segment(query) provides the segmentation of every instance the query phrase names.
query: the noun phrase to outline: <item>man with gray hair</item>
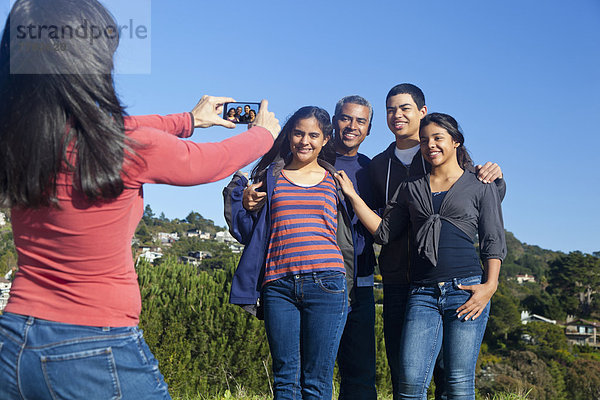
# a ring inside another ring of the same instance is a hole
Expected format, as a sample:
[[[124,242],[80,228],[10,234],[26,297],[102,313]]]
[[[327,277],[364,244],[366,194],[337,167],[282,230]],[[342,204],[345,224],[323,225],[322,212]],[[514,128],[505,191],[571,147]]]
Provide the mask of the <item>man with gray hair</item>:
[[[362,225],[348,202],[352,220],[357,238],[355,250],[356,262],[354,269],[354,277],[346,277],[354,280],[350,297],[350,307],[345,327],[340,344],[337,358],[341,381],[339,399],[376,400],[377,396],[375,384],[376,377],[375,346],[375,305],[373,289],[373,275],[376,262],[374,254],[372,237]],[[372,186],[369,177],[369,158],[358,152],[360,145],[369,134],[373,115],[372,105],[360,96],[355,95],[344,97],[337,102],[333,119],[336,155],[335,169],[345,171],[359,194],[369,205],[373,206]]]

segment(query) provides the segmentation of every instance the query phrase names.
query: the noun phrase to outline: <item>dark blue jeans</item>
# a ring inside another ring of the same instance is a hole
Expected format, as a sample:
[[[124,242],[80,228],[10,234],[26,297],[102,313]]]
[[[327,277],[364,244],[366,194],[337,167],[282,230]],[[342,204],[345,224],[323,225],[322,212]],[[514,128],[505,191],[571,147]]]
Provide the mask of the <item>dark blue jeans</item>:
[[[347,293],[344,273],[327,271],[284,277],[268,284],[262,290],[265,326],[273,363],[274,385],[274,396],[276,400],[287,399],[332,399],[332,383],[335,358],[346,319],[347,311]]]
[[[400,399],[426,399],[426,394],[433,372],[433,368],[444,340],[443,353],[444,366],[446,377],[446,392],[448,399],[475,400],[475,367],[489,315],[490,303],[476,320],[458,319],[456,310],[470,298],[471,293],[458,288],[458,285],[473,285],[481,283],[481,276],[474,276],[426,286],[412,286],[407,305],[406,317],[401,347]]]
[[[66,324],[8,313],[0,316],[0,399],[83,399],[87,400],[102,399],[170,399],[165,382],[158,369],[158,363],[151,353],[143,338],[140,330],[136,327],[110,328],[94,327]]]
[[[406,311],[406,306],[408,299],[410,289],[410,285],[406,284],[383,284],[383,291],[384,295],[383,304],[384,340],[385,340],[386,354],[390,371],[392,386],[394,400],[399,400],[399,383],[401,368],[400,359],[401,361],[400,346]],[[446,400],[447,398],[445,391],[445,379],[443,365],[443,357],[441,352],[434,369],[434,380],[436,385],[435,396],[435,400]]]
[[[390,370],[393,393],[394,400],[398,399],[400,367],[400,342],[403,329],[406,310],[406,306],[410,289],[408,284],[383,284],[383,313],[384,335],[386,354]]]
[[[337,355],[337,359],[340,376],[340,390],[339,399],[348,400],[377,400],[376,385],[375,334],[375,305],[373,287],[355,287],[355,298],[348,315]]]

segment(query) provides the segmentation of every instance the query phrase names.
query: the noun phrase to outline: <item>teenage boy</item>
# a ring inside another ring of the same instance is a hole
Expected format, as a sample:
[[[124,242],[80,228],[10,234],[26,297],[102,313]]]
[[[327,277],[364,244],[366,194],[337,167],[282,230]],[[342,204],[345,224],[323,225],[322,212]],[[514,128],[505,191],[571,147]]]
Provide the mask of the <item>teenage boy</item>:
[[[373,187],[374,209],[383,210],[388,200],[393,196],[399,185],[409,177],[414,176],[420,177],[429,172],[430,168],[421,155],[419,145],[419,132],[420,120],[428,113],[423,92],[415,85],[404,83],[393,87],[388,93],[386,99],[386,111],[388,128],[395,136],[395,141],[385,150],[373,158],[369,166],[370,177]],[[399,239],[382,247],[378,260],[379,268],[383,278],[383,288],[384,296],[383,305],[384,337],[388,362],[390,368],[394,400],[398,398],[400,368],[400,342],[410,281],[409,270],[410,257],[408,232],[405,232]],[[486,183],[496,182],[503,198],[505,191],[505,185],[500,168],[497,164],[489,162],[482,166],[477,166],[479,179]],[[439,368],[434,374],[437,399],[444,398],[443,391],[444,379]]]
[[[377,400],[375,383],[376,377],[375,348],[375,306],[373,290],[373,274],[375,262],[371,236],[354,215],[351,215],[358,239],[355,251],[357,255],[357,263],[354,267],[354,276],[347,278],[355,280],[350,295],[350,308],[338,352],[337,360],[341,378],[339,399],[348,400]],[[371,104],[365,99],[359,96],[345,96],[337,102],[333,119],[336,155],[335,169],[346,171],[360,195],[368,204],[372,204],[372,188],[369,178],[368,166],[370,161],[368,157],[358,152],[359,146],[370,133],[373,112]],[[243,203],[246,209],[252,211],[262,207],[266,198],[266,193],[254,190],[261,184],[252,184],[243,192]]]

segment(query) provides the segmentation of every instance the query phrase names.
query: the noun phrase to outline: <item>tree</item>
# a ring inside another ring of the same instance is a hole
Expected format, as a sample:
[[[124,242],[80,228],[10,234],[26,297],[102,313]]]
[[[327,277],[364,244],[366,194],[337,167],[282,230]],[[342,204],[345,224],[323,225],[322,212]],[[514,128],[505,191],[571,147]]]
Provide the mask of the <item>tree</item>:
[[[567,391],[569,394],[569,399],[576,400],[587,400],[600,398],[600,362],[583,359],[576,359],[567,371],[566,382]]]
[[[147,225],[153,225],[154,223],[153,218],[154,220],[155,215],[150,205],[148,203],[145,207],[142,219],[146,224]]]
[[[533,314],[537,314],[546,317],[557,320],[564,320],[567,314],[557,296],[552,296],[548,293],[544,291],[539,291],[526,297],[521,303],[523,307]]]
[[[566,312],[570,314],[575,314],[583,316],[589,316],[594,306],[594,296],[600,284],[600,259],[591,255],[578,252],[572,252],[565,256],[561,256],[550,264],[550,281],[549,292],[554,295],[558,296]]]
[[[518,306],[518,302],[512,297],[503,293],[499,289],[492,299],[490,315],[486,332],[486,336],[489,340],[489,344],[495,347],[505,348],[507,344],[509,333],[520,327],[520,312]]]
[[[188,395],[223,393],[232,386],[243,385],[244,389],[256,393],[268,393],[270,362],[269,351],[262,322],[236,306],[228,304],[228,296],[232,275],[237,263],[237,258],[229,258],[224,270],[197,273],[195,268],[177,263],[174,258],[168,258],[156,267],[144,262],[138,264],[138,272],[142,302],[142,312],[140,316],[140,323],[148,344],[159,361],[161,370],[174,397],[184,397]]]
[[[530,322],[524,326],[523,332],[531,336],[535,347],[543,348],[547,355],[554,356],[553,351],[562,351],[566,352],[568,348],[566,337],[564,333],[564,328],[553,324],[539,321]]]

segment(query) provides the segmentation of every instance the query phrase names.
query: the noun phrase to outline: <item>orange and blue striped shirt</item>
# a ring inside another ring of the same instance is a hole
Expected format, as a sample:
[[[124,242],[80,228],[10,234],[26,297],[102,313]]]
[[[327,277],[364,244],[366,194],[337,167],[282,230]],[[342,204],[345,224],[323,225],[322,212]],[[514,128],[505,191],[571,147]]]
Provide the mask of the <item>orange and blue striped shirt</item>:
[[[305,187],[296,185],[289,180],[282,171],[276,182],[271,202],[271,234],[267,256],[266,268],[263,285],[286,276],[314,272],[335,270],[345,273],[343,258],[336,240],[337,220],[337,199],[335,182],[331,174],[327,172],[323,180],[315,186]]]

